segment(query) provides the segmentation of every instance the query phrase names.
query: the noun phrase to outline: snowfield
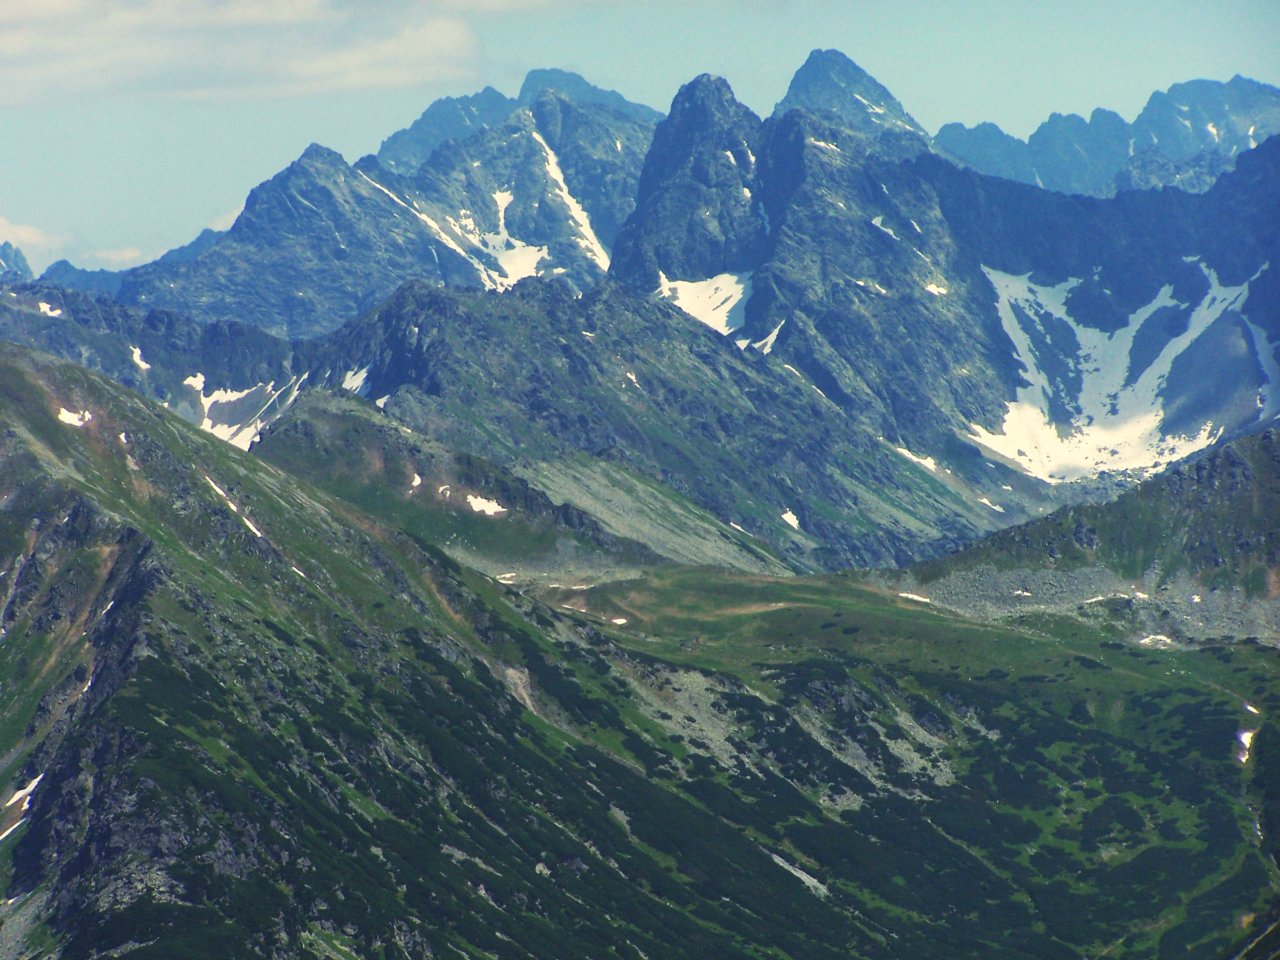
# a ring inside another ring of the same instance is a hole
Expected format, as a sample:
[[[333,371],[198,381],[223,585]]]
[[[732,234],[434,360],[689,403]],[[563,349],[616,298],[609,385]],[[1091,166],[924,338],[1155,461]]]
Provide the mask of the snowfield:
[[[1150,303],[1133,313],[1124,327],[1109,334],[1086,326],[1071,317],[1065,302],[1080,280],[1070,279],[1050,288],[1032,283],[1029,275],[1017,276],[982,267],[997,293],[999,317],[1029,385],[1018,388],[997,433],[971,423],[970,439],[1023,467],[1029,474],[1050,483],[1093,477],[1104,471],[1127,470],[1145,474],[1206,447],[1221,437],[1224,428],[1207,421],[1193,434],[1167,435],[1163,428],[1166,381],[1175,360],[1221,317],[1242,307],[1249,294],[1249,283],[1224,288],[1214,271],[1200,264],[1211,288],[1198,305],[1182,304],[1173,299],[1171,286],[1164,287]],[[1129,376],[1133,342],[1147,321],[1169,307],[1187,315],[1186,330],[1166,341],[1159,353],[1136,377]],[[1078,346],[1066,383],[1055,378],[1040,365],[1035,342],[1042,341],[1050,324],[1059,338],[1067,330]],[[1050,412],[1055,402],[1072,412],[1069,423],[1055,422]]]

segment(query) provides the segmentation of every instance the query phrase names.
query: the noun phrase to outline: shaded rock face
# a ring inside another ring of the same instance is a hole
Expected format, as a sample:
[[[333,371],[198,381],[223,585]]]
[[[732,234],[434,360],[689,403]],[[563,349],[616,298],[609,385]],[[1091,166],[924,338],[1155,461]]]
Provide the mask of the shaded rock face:
[[[33,274],[22,251],[9,242],[0,243],[0,284],[15,284],[27,282],[33,279]]]
[[[501,124],[518,104],[490,86],[470,96],[443,98],[432,103],[410,127],[392,134],[384,140],[377,154],[378,162],[387,169],[398,174],[410,175],[442,144],[451,140],[463,140],[487,128]]]
[[[1235,158],[1280,131],[1280,89],[1238,76],[1225,83],[1202,79],[1174,85],[1167,91],[1154,93],[1131,125],[1112,111],[1095,110],[1087,121],[1076,115],[1053,114],[1026,142],[1010,137],[988,122],[972,128],[953,123],[941,128],[934,139],[935,148],[978,171],[1063,192],[1109,197],[1119,190],[1169,185],[1198,193],[1208,188],[1221,173],[1231,168]]]
[[[1075,200],[960,170],[927,151],[913,133],[865,135],[840,122],[837,113],[796,110],[759,122],[737,103],[723,82],[703,78],[681,91],[657,133],[641,181],[637,209],[619,239],[612,275],[643,293],[659,292],[699,319],[730,335],[737,346],[787,364],[870,432],[941,450],[961,436],[1010,458],[1048,483],[1083,475],[1068,462],[1086,462],[1089,476],[1108,469],[1152,469],[1207,444],[1218,431],[1250,430],[1276,414],[1277,374],[1273,275],[1276,151],[1268,143],[1240,158],[1241,169],[1203,199],[1182,194]],[[1084,124],[1102,149],[1124,130],[1117,116],[1097,113],[1091,125],[1064,117],[1037,141],[1067,151],[1072,129]],[[1154,416],[1154,427],[1121,456],[1106,438],[1088,433],[1095,423],[1130,421]],[[1098,360],[1110,348],[1127,354],[1119,373],[1103,373]],[[748,143],[756,163],[745,173],[729,148]],[[717,313],[711,298],[728,302],[738,295],[733,314]],[[1199,374],[1209,356],[1223,366],[1209,379]],[[1234,383],[1231,391],[1212,390],[1207,383]]]
[[[704,74],[679,90],[667,118],[659,124],[639,179],[636,211],[619,236],[615,254],[616,274],[644,288],[657,289],[660,272],[672,279],[690,280],[749,269],[762,254],[767,232],[756,192],[761,120],[735,99],[729,85],[721,78]]]

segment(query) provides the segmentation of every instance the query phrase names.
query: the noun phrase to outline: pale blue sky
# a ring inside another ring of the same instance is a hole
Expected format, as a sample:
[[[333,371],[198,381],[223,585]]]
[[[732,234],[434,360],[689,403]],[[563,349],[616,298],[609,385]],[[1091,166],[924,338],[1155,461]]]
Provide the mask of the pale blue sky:
[[[791,75],[815,46],[840,48],[888,87],[930,132],[946,121],[992,121],[1023,137],[1052,111],[1086,113],[1102,105],[1132,119],[1152,91],[1196,76],[1225,80],[1238,73],[1280,86],[1280,1],[1049,0],[905,0],[871,3],[849,0],[420,0],[0,0],[0,237],[21,245],[37,270],[61,255],[88,267],[131,265],[189,240],[205,225],[226,226],[250,188],[288,164],[314,139],[354,160],[409,123],[436,97],[474,92],[487,83],[513,95],[527,69],[548,65],[576,70],[596,83],[664,110],[680,84],[703,72],[722,74],[748,106],[765,114],[783,94]]]

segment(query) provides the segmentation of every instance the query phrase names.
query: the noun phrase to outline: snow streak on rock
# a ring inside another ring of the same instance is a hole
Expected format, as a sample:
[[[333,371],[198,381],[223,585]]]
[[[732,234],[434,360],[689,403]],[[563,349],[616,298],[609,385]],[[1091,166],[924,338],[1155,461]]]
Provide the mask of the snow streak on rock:
[[[663,274],[659,273],[659,293],[685,312],[723,335],[728,335],[742,327],[745,321],[745,307],[752,294],[752,272],[739,274],[724,273],[701,281],[671,281]]]
[[[1172,298],[1172,287],[1166,285],[1151,302],[1133,313],[1124,327],[1108,333],[1084,325],[1070,316],[1066,304],[1069,294],[1081,281],[1072,279],[1052,287],[1031,283],[1030,275],[1016,276],[983,267],[998,296],[997,310],[1028,384],[1018,389],[998,433],[972,423],[970,439],[1021,465],[1029,474],[1051,483],[1091,477],[1105,471],[1127,470],[1145,474],[1212,444],[1222,435],[1223,427],[1205,421],[1197,433],[1170,436],[1164,429],[1164,407],[1168,376],[1175,360],[1221,317],[1244,306],[1250,283],[1224,288],[1213,270],[1201,265],[1211,288],[1198,305],[1180,304]],[[1133,341],[1148,320],[1169,308],[1186,315],[1184,332],[1167,339],[1156,357],[1136,376],[1129,375]],[[1067,357],[1067,373],[1054,375],[1041,363],[1037,344],[1048,340],[1051,326],[1058,342],[1070,336],[1076,343],[1075,355]],[[1269,394],[1259,402],[1270,406],[1275,401]],[[1069,411],[1067,421],[1053,412]]]

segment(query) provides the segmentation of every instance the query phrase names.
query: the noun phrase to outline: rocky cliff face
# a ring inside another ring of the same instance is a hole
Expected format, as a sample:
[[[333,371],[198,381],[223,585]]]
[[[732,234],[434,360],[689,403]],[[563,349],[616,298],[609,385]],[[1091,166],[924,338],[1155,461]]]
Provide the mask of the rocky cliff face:
[[[6,241],[0,244],[0,284],[17,284],[30,281],[33,277],[30,267],[20,249]]]
[[[988,122],[972,128],[953,123],[941,127],[934,140],[936,148],[978,171],[1066,193],[1109,196],[1120,190],[1170,185],[1192,192],[1202,192],[1233,165],[1234,159],[1280,131],[1280,89],[1238,76],[1225,83],[1206,80],[1189,81],[1154,94],[1131,125],[1113,111],[1095,110],[1087,121],[1076,115],[1054,114],[1024,142],[1009,136]]]

